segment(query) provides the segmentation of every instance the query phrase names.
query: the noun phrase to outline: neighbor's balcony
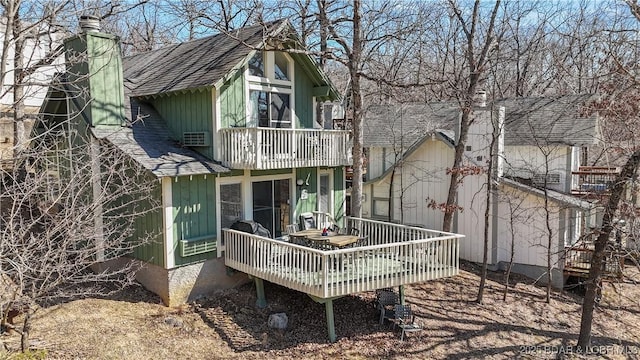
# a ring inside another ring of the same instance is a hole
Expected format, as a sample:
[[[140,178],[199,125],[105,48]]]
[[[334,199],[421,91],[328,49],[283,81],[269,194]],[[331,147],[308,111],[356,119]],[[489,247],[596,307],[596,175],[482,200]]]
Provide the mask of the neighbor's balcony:
[[[350,248],[324,251],[283,241],[263,237],[233,230],[223,230],[226,245],[225,262],[227,266],[256,277],[321,298],[329,298],[382,288],[402,285],[457,275],[459,271],[459,241],[463,235],[449,233],[359,218],[347,218],[347,228],[355,228],[359,230],[359,235],[367,239],[364,245]]]
[[[254,169],[259,170],[304,167],[331,166],[343,166],[352,164],[352,145],[349,131],[341,130],[249,128],[229,128],[219,130],[221,148],[220,149],[220,160],[224,166],[236,169]]]
[[[587,195],[608,194],[609,191],[617,176],[620,172],[620,168],[612,167],[580,166],[578,171],[572,171],[573,181],[572,193],[578,195]]]

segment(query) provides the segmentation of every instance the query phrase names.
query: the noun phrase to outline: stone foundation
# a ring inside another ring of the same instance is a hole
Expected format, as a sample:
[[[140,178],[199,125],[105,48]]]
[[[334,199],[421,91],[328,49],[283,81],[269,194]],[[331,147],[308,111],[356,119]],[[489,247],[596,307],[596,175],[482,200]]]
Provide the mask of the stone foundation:
[[[136,279],[148,290],[160,296],[166,306],[177,306],[204,296],[209,295],[217,291],[236,287],[249,281],[248,276],[243,273],[231,271],[224,265],[224,258],[217,258],[198,263],[167,270],[159,266],[150,264],[127,258],[122,258],[109,261],[104,265],[109,267],[118,266],[130,261],[136,261],[141,267],[136,274]]]

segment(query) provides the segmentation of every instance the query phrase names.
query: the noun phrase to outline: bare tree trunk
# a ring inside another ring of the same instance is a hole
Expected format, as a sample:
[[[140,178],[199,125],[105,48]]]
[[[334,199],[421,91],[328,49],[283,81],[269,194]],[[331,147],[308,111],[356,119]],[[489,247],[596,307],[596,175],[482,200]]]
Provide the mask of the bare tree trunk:
[[[590,267],[589,276],[586,282],[586,291],[583,302],[580,332],[577,345],[582,349],[586,349],[590,344],[591,330],[596,299],[602,276],[603,269],[603,265],[606,260],[605,255],[605,251],[608,240],[613,228],[613,220],[624,192],[626,183],[634,177],[640,164],[640,150],[636,150],[627,161],[617,178],[611,191],[611,194],[604,213],[602,227],[598,236],[595,242],[595,248],[592,257]]]
[[[23,84],[24,56],[24,44],[25,46],[24,34],[22,34],[22,29],[19,11],[16,8],[16,11],[13,22],[14,58],[14,88],[13,92],[14,128],[14,157],[23,150],[26,140],[24,124],[24,88]]]
[[[553,236],[550,222],[550,218],[549,199],[547,186],[548,162],[548,157],[545,161],[545,177],[543,189],[544,193],[545,222],[546,227],[547,231],[547,274],[546,297],[546,303],[550,303],[551,299],[550,297],[551,293],[552,269],[552,250]]]
[[[29,350],[29,339],[31,327],[31,310],[27,310],[24,314],[24,318],[22,327],[21,336],[21,351],[24,352],[28,350]]]
[[[484,222],[483,245],[483,258],[479,288],[476,301],[482,304],[487,275],[489,244],[489,225],[491,205],[491,197],[494,187],[493,183],[494,179],[494,161],[496,142],[498,136],[499,124],[497,127],[495,121],[493,118],[493,109],[492,112],[491,119],[493,124],[492,129],[491,140],[489,148],[489,158],[487,168],[486,186],[487,184],[485,203]]]
[[[477,32],[480,15],[480,0],[475,1],[472,15],[468,24],[463,17],[462,12],[453,0],[448,1],[466,36],[466,58],[469,68],[468,83],[461,97],[462,113],[460,127],[460,133],[455,148],[454,162],[452,168],[449,187],[443,220],[443,231],[450,232],[452,227],[453,215],[457,207],[455,206],[457,190],[460,183],[460,177],[459,170],[462,163],[462,159],[467,139],[468,129],[472,122],[472,103],[482,75],[486,68],[487,56],[495,41],[494,32],[495,21],[500,7],[500,0],[496,1],[492,10],[489,24],[479,54],[475,53],[475,42],[479,36]]]
[[[351,81],[351,89],[353,112],[353,179],[351,197],[351,215],[355,217],[361,217],[362,213],[363,160],[363,146],[362,99],[360,79],[361,79],[360,69],[361,65],[362,47],[363,45],[361,35],[361,16],[360,12],[361,0],[355,0],[353,4],[353,32],[352,49],[348,62]]]
[[[506,301],[508,293],[509,284],[511,271],[512,271],[514,261],[515,241],[514,220],[514,216],[513,212],[514,210],[511,203],[509,203],[510,209],[510,233],[511,237],[510,250],[510,256],[509,263],[507,269],[505,273],[505,285],[503,295],[503,301]]]
[[[444,215],[443,220],[443,231],[450,232],[452,228],[453,216],[455,211],[454,206],[456,202],[456,196],[459,183],[459,172],[455,169],[460,169],[468,132],[471,120],[471,100],[465,102],[460,127],[460,135],[457,141],[455,148],[454,162],[452,168]],[[475,84],[472,89],[475,93]]]

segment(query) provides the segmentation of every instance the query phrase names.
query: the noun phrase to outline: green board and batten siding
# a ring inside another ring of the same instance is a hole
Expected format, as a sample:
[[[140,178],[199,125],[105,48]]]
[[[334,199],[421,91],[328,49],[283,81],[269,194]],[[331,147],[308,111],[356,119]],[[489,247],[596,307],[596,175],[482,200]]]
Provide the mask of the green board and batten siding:
[[[152,103],[154,107],[165,120],[175,140],[181,142],[183,141],[182,136],[184,132],[200,132],[204,131],[208,132],[209,136],[213,136],[213,102],[211,89],[174,93],[153,99]],[[213,147],[211,145],[191,148],[210,158],[213,158]]]
[[[133,256],[137,259],[160,266],[165,266],[164,252],[163,229],[162,209],[160,207],[148,212],[143,216],[136,218],[134,226],[136,226],[132,235],[132,241],[143,239],[149,239],[145,244],[138,246],[134,249]],[[161,199],[161,186],[157,182],[152,191],[151,196],[157,199]],[[147,203],[137,204],[147,209],[151,206]]]
[[[243,72],[238,70],[220,89],[219,98],[220,102],[221,128],[240,127],[246,127],[246,121],[245,88]]]
[[[336,167],[334,170],[334,217],[341,227],[344,225],[344,218],[346,215],[345,188],[345,174],[344,167]]]
[[[302,213],[315,211],[317,208],[317,168],[298,168],[296,171],[296,179],[308,180],[309,185],[297,186],[296,189],[296,216],[298,216]],[[301,198],[302,190],[306,190],[308,198],[303,200]]]
[[[313,118],[313,85],[302,67],[296,62],[295,65],[295,81],[294,79],[295,87],[295,100],[296,128],[313,128],[314,119]]]
[[[212,251],[185,257],[181,256],[180,240],[198,239],[199,242],[215,243],[217,234],[215,180],[215,176],[195,175],[175,178],[172,181],[173,229],[175,261],[176,266],[188,264],[216,257],[216,252]]]
[[[80,95],[71,99],[78,107],[84,109],[89,102],[92,104],[85,113],[93,126],[109,125],[122,125],[124,121],[124,95],[122,65],[119,47],[116,36],[98,33],[88,33],[69,39],[66,43],[66,60],[69,65],[68,80],[73,89],[89,89],[89,95],[78,91]],[[85,77],[77,74],[89,74],[90,81]]]

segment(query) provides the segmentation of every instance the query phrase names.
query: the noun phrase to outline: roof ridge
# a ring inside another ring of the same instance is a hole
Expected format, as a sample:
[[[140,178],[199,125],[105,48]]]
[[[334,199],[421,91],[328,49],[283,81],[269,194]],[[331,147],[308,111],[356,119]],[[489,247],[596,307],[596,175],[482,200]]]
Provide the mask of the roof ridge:
[[[123,59],[130,59],[138,56],[147,55],[161,51],[165,51],[183,45],[192,44],[198,42],[202,42],[207,41],[220,36],[226,36],[235,32],[243,31],[247,31],[253,28],[266,28],[269,30],[275,29],[273,27],[288,20],[285,18],[280,19],[271,21],[253,25],[231,30],[227,32],[221,32],[194,39],[184,41],[168,45],[155,49],[125,56],[124,55]]]

